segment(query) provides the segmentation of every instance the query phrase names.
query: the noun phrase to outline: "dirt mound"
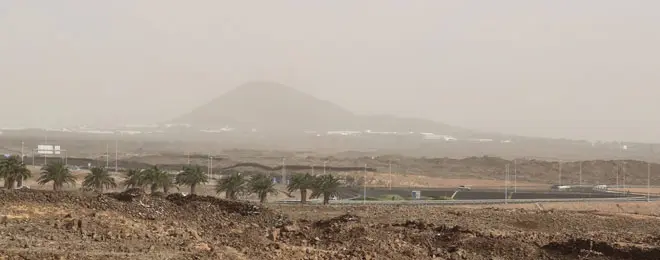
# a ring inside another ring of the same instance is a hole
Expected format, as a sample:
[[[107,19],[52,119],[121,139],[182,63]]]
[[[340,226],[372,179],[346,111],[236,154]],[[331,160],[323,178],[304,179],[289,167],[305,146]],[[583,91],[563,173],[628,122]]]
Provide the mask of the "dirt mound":
[[[552,242],[542,247],[544,249],[553,252],[557,252],[563,255],[578,257],[582,258],[593,257],[589,259],[609,259],[613,258],[620,259],[660,259],[660,248],[656,247],[650,247],[647,245],[624,243],[613,243],[602,241],[596,241],[588,239],[572,238],[565,241]]]
[[[475,209],[462,209],[427,206],[337,206],[281,205],[279,211],[255,204],[194,195],[171,194],[166,197],[149,196],[138,190],[129,190],[118,194],[98,195],[94,194],[27,190],[23,191],[0,191],[0,244],[0,259],[358,259],[572,259],[660,259],[660,223],[654,218],[634,218],[599,215],[593,212],[541,211],[487,208]]]
[[[235,201],[225,200],[210,196],[198,196],[193,194],[185,196],[179,193],[174,193],[176,194],[171,194],[166,197],[168,201],[170,201],[177,205],[186,205],[192,203],[208,203],[214,206],[215,209],[219,209],[226,212],[231,213],[237,213],[244,216],[253,215],[260,215],[263,209],[256,205],[250,203]]]
[[[122,192],[116,193],[107,193],[106,195],[110,197],[114,198],[120,201],[130,202],[136,199],[143,198],[146,194],[146,193],[143,189],[137,188],[131,188]]]
[[[316,222],[314,226],[318,228],[326,228],[331,227],[350,222],[358,222],[360,221],[360,217],[355,215],[349,214],[345,214],[340,216],[326,220],[321,220]]]

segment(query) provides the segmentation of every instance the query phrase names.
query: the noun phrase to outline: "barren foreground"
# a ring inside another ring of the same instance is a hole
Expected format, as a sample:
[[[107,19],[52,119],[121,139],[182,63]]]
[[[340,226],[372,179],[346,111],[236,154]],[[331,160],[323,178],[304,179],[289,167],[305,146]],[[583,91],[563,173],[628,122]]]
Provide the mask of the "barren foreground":
[[[231,202],[209,197],[171,195],[167,197],[150,196],[137,191],[103,195],[29,190],[25,191],[0,191],[0,259],[473,259],[660,259],[660,221],[654,215],[618,214],[590,211],[541,210],[533,208],[460,208],[420,206],[284,206],[272,205],[268,208],[239,202]]]

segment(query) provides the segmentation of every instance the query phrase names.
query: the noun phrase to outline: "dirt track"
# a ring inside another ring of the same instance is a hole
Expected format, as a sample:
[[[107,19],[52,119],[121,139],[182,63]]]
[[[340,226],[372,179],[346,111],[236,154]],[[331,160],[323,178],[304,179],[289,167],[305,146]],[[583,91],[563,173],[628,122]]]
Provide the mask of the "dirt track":
[[[220,200],[216,198],[172,195],[166,197],[152,197],[139,192],[103,195],[42,191],[0,191],[0,202],[3,216],[0,220],[0,259],[434,259],[528,259],[596,259],[660,259],[660,224],[656,216],[641,216],[603,215],[596,212],[556,211],[541,211],[525,209],[480,209],[437,207],[388,206],[275,206],[271,209],[244,203]]]

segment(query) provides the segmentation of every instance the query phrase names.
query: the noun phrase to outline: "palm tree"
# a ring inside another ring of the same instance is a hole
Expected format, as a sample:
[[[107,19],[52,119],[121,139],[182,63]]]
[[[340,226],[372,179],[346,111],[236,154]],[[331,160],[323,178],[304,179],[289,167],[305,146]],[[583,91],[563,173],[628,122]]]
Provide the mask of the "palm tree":
[[[196,188],[198,184],[208,183],[209,179],[206,173],[202,169],[198,164],[194,166],[184,166],[183,171],[177,175],[175,180],[177,185],[183,185],[190,186],[190,194],[196,194]]]
[[[299,189],[301,196],[301,203],[306,203],[307,199],[307,190],[311,190],[315,181],[315,177],[308,173],[304,174],[294,174],[291,181],[287,187],[287,192],[293,192]]]
[[[329,175],[322,175],[317,177],[313,184],[312,193],[310,197],[313,198],[317,198],[323,195],[323,203],[324,205],[328,204],[331,197],[337,195],[340,184],[339,180],[333,176],[328,174]]]
[[[20,160],[18,156],[12,156],[1,161],[0,162],[0,177],[4,179],[4,184],[6,189],[14,188],[17,181],[19,184],[19,186],[22,186],[22,181],[31,177],[32,177],[31,171],[27,168],[25,164]]]
[[[126,187],[127,189],[132,188],[139,188],[143,189],[146,185],[145,181],[146,171],[145,171],[141,169],[129,169],[127,173],[125,175],[125,179],[122,183],[122,185]]]
[[[84,188],[89,188],[94,190],[100,193],[102,193],[104,189],[116,188],[117,186],[115,180],[104,167],[95,167],[91,168],[90,172],[84,179],[82,184]]]
[[[266,203],[268,194],[276,194],[279,192],[275,189],[275,185],[269,176],[264,174],[260,173],[259,174],[253,175],[248,183],[248,187],[250,192],[255,193],[258,197],[261,203]]]
[[[158,165],[146,170],[145,171],[144,176],[142,180],[144,185],[150,185],[151,193],[155,193],[158,189],[162,188],[163,192],[167,194],[170,188],[174,185],[172,177],[169,173],[158,168]]]
[[[76,186],[76,177],[72,175],[68,167],[61,162],[54,162],[42,167],[41,171],[41,175],[37,181],[39,185],[44,185],[50,182],[53,182],[53,190],[58,191],[62,190],[63,185],[66,184]]]
[[[217,193],[225,192],[225,196],[227,199],[236,200],[239,195],[243,194],[246,190],[246,180],[242,174],[234,172],[224,177],[217,180],[216,189]]]

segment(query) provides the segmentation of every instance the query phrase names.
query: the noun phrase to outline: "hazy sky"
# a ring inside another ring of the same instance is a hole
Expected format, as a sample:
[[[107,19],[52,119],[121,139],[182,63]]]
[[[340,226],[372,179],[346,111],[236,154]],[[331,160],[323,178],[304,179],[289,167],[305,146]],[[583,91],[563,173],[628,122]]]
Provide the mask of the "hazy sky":
[[[658,1],[585,0],[577,1],[443,1],[439,0],[391,1],[285,1],[157,0],[147,1],[125,0],[101,1],[75,0],[0,0],[0,126],[40,126],[82,123],[146,123],[169,119],[183,113],[244,82],[254,80],[276,81],[339,104],[357,113],[385,113],[428,118],[456,125],[515,134],[572,138],[643,141],[660,141],[660,21]]]

